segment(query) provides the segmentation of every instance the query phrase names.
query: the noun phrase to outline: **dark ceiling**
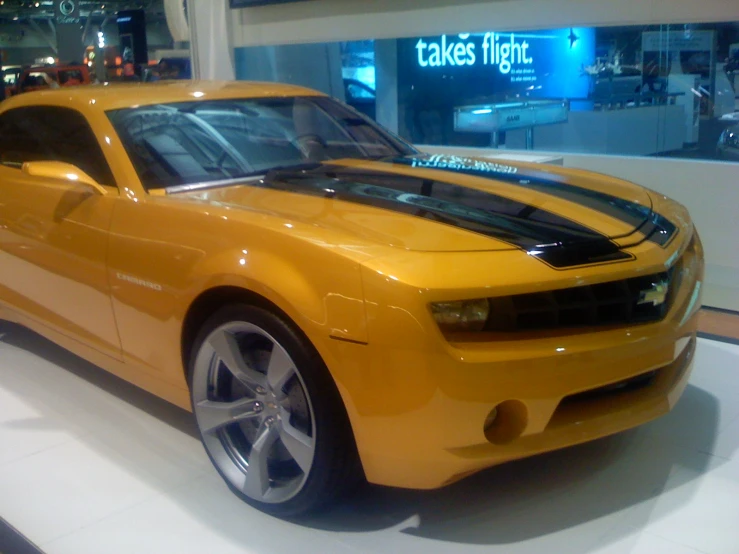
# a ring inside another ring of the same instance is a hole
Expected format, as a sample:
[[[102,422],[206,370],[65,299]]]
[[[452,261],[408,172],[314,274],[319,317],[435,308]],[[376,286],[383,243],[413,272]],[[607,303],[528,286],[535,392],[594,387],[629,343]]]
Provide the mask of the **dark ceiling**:
[[[148,16],[163,17],[164,13],[163,0],[99,0],[95,1],[79,0],[82,19],[91,16],[103,16],[113,15],[118,11],[128,9],[145,9]],[[38,19],[50,19],[54,17],[54,3],[50,0],[0,0],[0,19],[25,19],[29,18]]]

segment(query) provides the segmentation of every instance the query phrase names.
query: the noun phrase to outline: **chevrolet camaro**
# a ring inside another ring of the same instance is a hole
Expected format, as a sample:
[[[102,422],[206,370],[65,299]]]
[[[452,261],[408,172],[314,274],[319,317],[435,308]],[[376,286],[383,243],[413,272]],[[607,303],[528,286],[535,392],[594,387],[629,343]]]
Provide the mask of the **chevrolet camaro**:
[[[674,406],[686,386],[694,354],[703,269],[702,244],[686,209],[663,195],[614,178],[563,167],[424,154],[340,101],[304,88],[266,83],[187,82],[84,87],[19,95],[0,104],[0,318],[27,327],[110,372],[193,413],[205,451],[235,495],[269,513],[289,518],[329,504],[361,482],[419,489],[438,488],[493,465],[617,433],[665,414]]]

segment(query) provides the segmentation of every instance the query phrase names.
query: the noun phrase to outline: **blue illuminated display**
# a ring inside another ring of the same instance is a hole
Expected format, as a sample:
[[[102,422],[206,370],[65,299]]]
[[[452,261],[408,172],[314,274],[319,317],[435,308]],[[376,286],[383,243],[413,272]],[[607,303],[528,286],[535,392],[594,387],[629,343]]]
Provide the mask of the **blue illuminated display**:
[[[435,79],[440,87],[457,88],[455,96],[511,98],[516,97],[584,99],[589,93],[589,80],[582,69],[595,62],[595,30],[590,28],[568,28],[548,31],[502,33],[493,32],[404,39],[399,41],[399,66],[405,69],[399,75],[413,89],[417,85],[429,86]]]
[[[469,66],[475,66],[479,59],[483,65],[496,65],[502,74],[509,74],[514,65],[528,65],[533,63],[534,59],[528,55],[529,43],[526,39],[518,41],[514,33],[504,35],[496,33],[484,33],[481,44],[482,56],[481,61],[476,52],[477,46],[472,35],[468,34],[459,34],[457,43],[452,37],[442,36],[439,42],[426,42],[422,37],[416,44],[416,49],[418,53],[418,63],[420,67]]]

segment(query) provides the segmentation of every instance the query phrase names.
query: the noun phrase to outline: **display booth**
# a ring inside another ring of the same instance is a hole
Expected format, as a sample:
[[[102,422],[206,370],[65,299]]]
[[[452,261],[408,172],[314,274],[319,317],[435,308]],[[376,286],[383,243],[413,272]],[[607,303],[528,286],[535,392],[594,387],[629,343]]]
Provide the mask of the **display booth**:
[[[311,87],[344,101],[323,127],[330,139],[304,131],[319,126],[301,103],[327,115],[327,98],[293,98],[292,89],[266,86],[253,99],[221,99],[203,84],[154,86],[157,105],[115,96],[104,120],[100,96],[76,104],[92,112],[102,159],[110,161],[122,192],[54,163],[35,164],[55,178],[58,210],[15,188],[0,208],[6,286],[0,317],[0,344],[0,552],[41,554],[337,553],[521,554],[734,553],[739,543],[739,387],[739,295],[739,157],[739,59],[739,15],[732,0],[511,0],[504,2],[473,0],[163,0],[173,44],[151,48],[139,11],[121,11],[111,19],[120,32],[109,40],[101,33],[84,60],[138,72],[150,59],[184,61],[195,79],[278,81]],[[349,470],[357,470],[356,489],[316,513],[282,519],[254,499],[283,501],[269,490],[305,491],[309,501]],[[87,163],[96,149],[80,147],[80,123],[17,117],[35,141],[55,121],[53,140]],[[367,117],[394,131],[381,139],[400,148],[394,155],[368,149]],[[548,261],[542,255],[567,244],[574,255]],[[357,160],[340,148],[356,130]],[[247,163],[241,151],[272,159],[263,166]],[[32,188],[32,163],[4,170],[25,172]],[[185,105],[159,99],[177,89]],[[167,185],[138,190],[136,180]],[[353,457],[370,440],[369,456]],[[5,83],[18,76],[8,66]]]

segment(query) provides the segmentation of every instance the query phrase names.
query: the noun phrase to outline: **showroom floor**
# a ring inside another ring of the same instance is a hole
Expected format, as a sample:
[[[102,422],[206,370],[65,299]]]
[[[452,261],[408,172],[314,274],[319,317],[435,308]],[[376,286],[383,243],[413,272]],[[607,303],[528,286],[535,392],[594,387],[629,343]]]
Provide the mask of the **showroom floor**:
[[[216,476],[196,438],[190,416],[61,351],[33,334],[12,328],[0,343],[0,516],[47,554],[330,553],[438,553],[445,552],[526,553],[739,554],[739,345],[701,339],[691,385],[673,413],[638,430],[574,448],[494,468],[441,491],[423,493],[372,487],[349,503],[299,526],[270,518],[237,501]],[[23,554],[18,546],[2,554]]]

